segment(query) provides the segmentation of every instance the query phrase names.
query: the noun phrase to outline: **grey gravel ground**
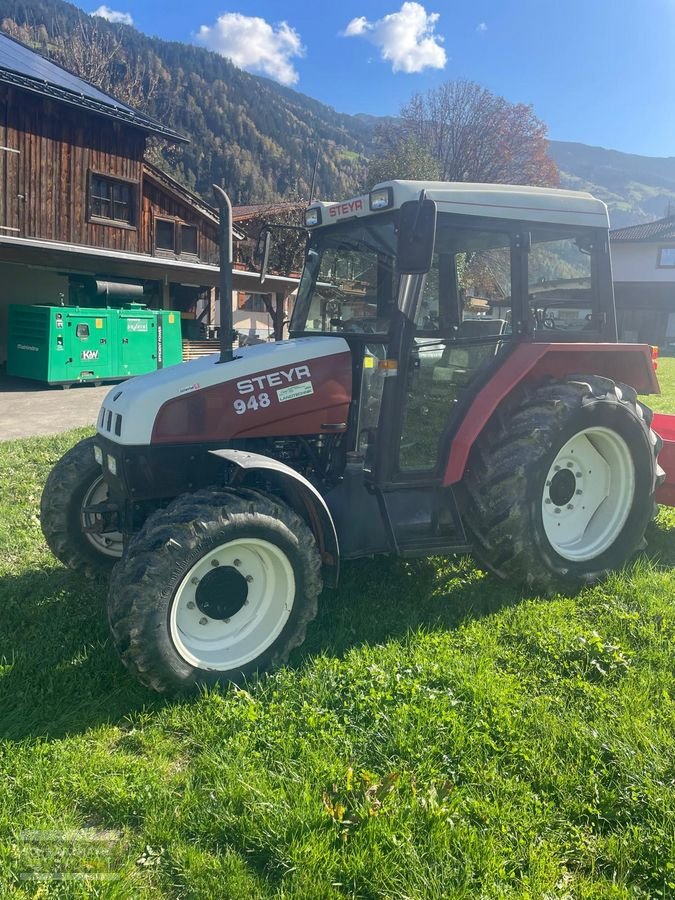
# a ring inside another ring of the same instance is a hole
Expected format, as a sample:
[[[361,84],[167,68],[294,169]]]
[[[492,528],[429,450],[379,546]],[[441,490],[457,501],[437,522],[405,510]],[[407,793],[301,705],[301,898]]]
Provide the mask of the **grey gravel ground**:
[[[56,434],[76,427],[94,424],[102,401],[111,386],[73,385],[68,391],[57,387],[48,387],[38,382],[4,376],[0,376],[0,441],[34,436]]]

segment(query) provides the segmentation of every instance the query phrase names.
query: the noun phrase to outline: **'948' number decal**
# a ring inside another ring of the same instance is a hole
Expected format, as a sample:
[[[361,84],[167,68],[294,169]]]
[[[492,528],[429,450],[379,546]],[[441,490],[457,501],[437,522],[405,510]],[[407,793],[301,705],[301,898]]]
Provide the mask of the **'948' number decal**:
[[[268,393],[263,392],[257,395],[257,397],[254,395],[250,396],[247,401],[243,399],[236,399],[233,403],[234,410],[239,415],[243,414],[248,410],[256,410],[259,408],[265,408],[269,407],[271,402]]]

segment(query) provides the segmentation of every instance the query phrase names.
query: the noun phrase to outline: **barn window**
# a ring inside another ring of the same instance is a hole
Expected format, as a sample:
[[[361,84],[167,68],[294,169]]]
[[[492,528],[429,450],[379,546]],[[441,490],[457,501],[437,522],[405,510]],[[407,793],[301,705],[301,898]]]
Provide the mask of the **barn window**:
[[[162,218],[156,215],[154,219],[155,231],[155,237],[154,242],[155,248],[160,254],[167,253],[172,253],[178,256],[184,255],[192,257],[198,257],[198,231],[197,226],[185,224],[176,219]]]
[[[174,221],[160,218],[155,218],[155,246],[157,250],[173,252],[176,252],[176,230]]]
[[[135,203],[136,187],[135,183],[111,178],[95,173],[90,173],[89,202],[90,218],[104,220],[108,222],[132,226],[136,224],[136,216]]]
[[[198,256],[198,241],[197,226],[183,224],[180,226],[181,238],[180,253]]]

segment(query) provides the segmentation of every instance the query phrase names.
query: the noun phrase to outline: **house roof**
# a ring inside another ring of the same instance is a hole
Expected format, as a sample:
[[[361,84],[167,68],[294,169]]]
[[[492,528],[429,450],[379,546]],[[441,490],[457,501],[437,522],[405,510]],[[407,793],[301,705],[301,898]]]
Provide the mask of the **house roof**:
[[[610,230],[610,238],[613,243],[625,241],[637,241],[652,242],[671,241],[675,240],[675,215],[665,217],[656,221]]]
[[[301,202],[282,202],[284,203],[261,204],[233,207],[233,221],[242,221],[280,212],[303,208],[305,204]]]
[[[93,113],[120,121],[149,133],[157,134],[169,140],[177,142],[188,142],[188,139],[139,111],[110,96],[57,64],[41,56],[18,41],[4,34],[0,34],[0,83],[5,83]]]

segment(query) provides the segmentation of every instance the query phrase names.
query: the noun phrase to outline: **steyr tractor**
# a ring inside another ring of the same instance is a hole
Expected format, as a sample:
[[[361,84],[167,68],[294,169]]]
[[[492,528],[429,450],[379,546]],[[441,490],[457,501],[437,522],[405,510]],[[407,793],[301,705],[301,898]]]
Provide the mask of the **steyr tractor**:
[[[47,480],[41,503],[42,528],[49,546],[63,563],[90,576],[111,570],[107,615],[121,660],[146,686],[168,693],[243,678],[280,665],[303,640],[323,587],[336,586],[341,561],[383,553],[408,557],[471,553],[489,571],[538,592],[573,591],[601,579],[640,549],[665,475],[656,461],[662,443],[638,394],[659,392],[651,352],[647,345],[618,343],[605,204],[586,193],[505,185],[392,181],[343,203],[314,202],[305,211],[306,257],[290,324],[290,339],[233,350],[231,340],[231,207],[221,191],[221,352],[114,385],[102,405],[95,437],[82,440],[59,461]]]

